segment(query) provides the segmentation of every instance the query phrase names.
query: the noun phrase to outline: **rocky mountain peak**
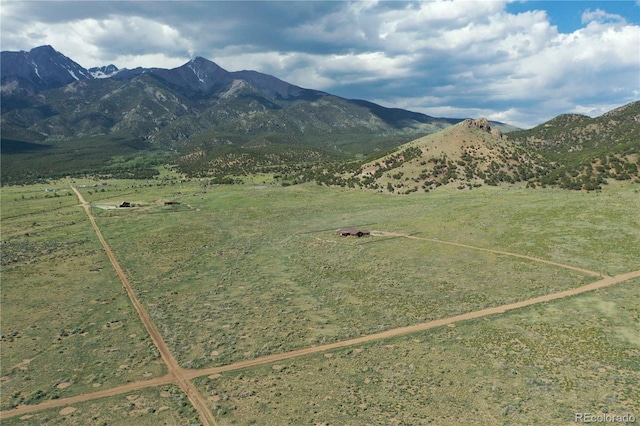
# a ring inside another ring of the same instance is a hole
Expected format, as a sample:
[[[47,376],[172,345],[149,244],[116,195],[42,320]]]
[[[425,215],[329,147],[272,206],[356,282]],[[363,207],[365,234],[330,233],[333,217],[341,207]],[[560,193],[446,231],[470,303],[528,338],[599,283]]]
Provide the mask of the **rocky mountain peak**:
[[[29,52],[21,51],[17,52],[3,51],[0,59],[2,82],[2,87],[15,87],[14,92],[25,92],[30,93],[64,86],[76,81],[93,79],[92,75],[85,69],[75,62],[48,45],[33,48]]]
[[[179,68],[187,68],[197,74],[202,73],[226,73],[228,72],[215,63],[209,60],[202,57],[198,56],[188,62]]]
[[[111,64],[110,65],[99,67],[94,67],[87,70],[94,78],[107,78],[112,76],[120,71],[115,65]]]
[[[42,55],[56,55],[59,53],[50,45],[42,45],[44,46],[40,46],[30,49],[29,54],[33,56]]]

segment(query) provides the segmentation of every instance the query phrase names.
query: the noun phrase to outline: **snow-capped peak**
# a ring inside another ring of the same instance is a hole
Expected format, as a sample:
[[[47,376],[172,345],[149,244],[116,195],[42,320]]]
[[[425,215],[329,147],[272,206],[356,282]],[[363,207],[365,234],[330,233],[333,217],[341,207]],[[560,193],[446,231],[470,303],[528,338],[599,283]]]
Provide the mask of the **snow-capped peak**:
[[[111,64],[107,66],[89,68],[88,72],[96,79],[109,78],[121,71],[115,66],[116,65]]]

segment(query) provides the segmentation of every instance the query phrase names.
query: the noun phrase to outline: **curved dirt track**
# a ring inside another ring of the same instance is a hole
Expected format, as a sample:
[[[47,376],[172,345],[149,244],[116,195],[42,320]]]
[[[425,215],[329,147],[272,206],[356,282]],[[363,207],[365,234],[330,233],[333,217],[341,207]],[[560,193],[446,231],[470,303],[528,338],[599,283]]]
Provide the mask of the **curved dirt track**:
[[[509,252],[496,250],[447,241],[430,238],[421,237],[400,233],[377,231],[372,235],[380,236],[401,237],[411,239],[434,242],[440,244],[450,245],[474,250],[488,252],[496,254],[520,258],[530,260],[536,262],[544,263],[564,268],[573,270],[594,276],[604,276],[603,274],[593,271],[556,262],[530,256]]]
[[[64,406],[139,390],[146,388],[170,384],[176,384],[183,390],[199,414],[201,422],[205,425],[216,425],[215,420],[207,406],[204,398],[190,380],[197,377],[242,369],[308,355],[427,330],[459,322],[507,312],[511,310],[572,296],[606,287],[631,279],[640,277],[640,270],[610,277],[597,272],[519,254],[471,246],[463,244],[388,232],[376,232],[378,236],[402,237],[433,242],[521,258],[574,270],[590,275],[604,278],[587,285],[522,301],[485,309],[414,325],[392,329],[382,332],[319,346],[315,346],[279,354],[275,354],[222,366],[189,371],[180,367],[145,310],[138,300],[123,271],[110,248],[104,239],[90,211],[90,207],[76,188],[72,187],[90,220],[93,227],[141,320],[159,351],[169,371],[165,376],[67,398],[47,401],[38,405],[20,406],[15,409],[0,412],[0,419],[12,417],[51,408]]]

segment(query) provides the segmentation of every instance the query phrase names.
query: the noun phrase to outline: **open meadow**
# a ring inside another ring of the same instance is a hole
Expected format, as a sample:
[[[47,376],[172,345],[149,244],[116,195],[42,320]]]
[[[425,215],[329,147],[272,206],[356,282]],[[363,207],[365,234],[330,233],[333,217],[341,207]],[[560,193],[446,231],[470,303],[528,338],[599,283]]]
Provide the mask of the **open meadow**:
[[[34,404],[47,400],[99,390],[133,381],[148,379],[164,374],[165,370],[150,340],[130,304],[76,197],[66,192],[70,189],[67,183],[56,192],[45,192],[50,186],[3,187],[2,192],[2,284],[1,391],[0,408],[4,410],[23,404]]]
[[[211,185],[204,181],[179,179],[165,172],[156,180],[77,181],[73,184],[91,205],[90,211],[133,288],[179,365],[188,370],[211,368],[363,336],[546,295],[640,269],[640,185],[614,182],[601,192],[575,192],[553,189],[525,189],[519,186],[484,187],[462,191],[444,188],[426,194],[398,195],[315,185]],[[475,422],[485,423],[569,423],[573,411],[633,413],[639,418],[640,346],[636,333],[640,318],[637,278],[598,291],[409,335],[194,379],[220,424],[410,424]],[[47,185],[2,187],[2,411],[162,376],[167,370],[136,313],[67,179]],[[159,386],[144,390],[150,410],[142,421],[172,424],[186,424],[193,414],[159,413]],[[122,402],[125,394],[88,402],[75,415],[104,417],[105,406]],[[347,225],[372,230],[371,237],[338,237],[336,230]],[[127,424],[124,414],[108,424]],[[133,204],[132,208],[112,208],[125,201]],[[13,417],[10,424],[26,424]]]
[[[141,426],[176,425],[197,424],[197,417],[187,398],[176,386],[166,385],[94,400],[71,405],[63,408],[52,408],[4,420],[2,425],[19,425],[23,426],[40,425],[64,425],[83,426],[87,425],[112,426],[128,426],[132,425]]]
[[[594,276],[548,264],[424,240],[379,236],[343,239],[334,232],[341,226],[359,226],[378,231],[393,231],[539,257],[608,274],[638,269],[637,242],[640,218],[631,211],[639,207],[637,194],[630,190],[598,194],[492,188],[464,192],[452,191],[409,197],[304,185],[291,187],[233,186],[179,188],[169,191],[167,187],[133,188],[124,191],[139,208],[94,211],[99,225],[174,354],[184,367],[201,368],[321,344],[508,303],[578,286],[596,280]],[[116,203],[123,197],[99,199],[94,192],[94,203]],[[180,201],[180,206],[164,206],[162,200]]]
[[[219,424],[310,425],[374,425],[479,424],[494,425],[533,424],[560,425],[573,424],[576,413],[632,415],[637,419],[640,411],[640,343],[637,328],[640,318],[639,279],[613,287],[508,313],[499,317],[489,317],[411,335],[284,361],[255,368],[197,378],[196,383],[208,399]]]

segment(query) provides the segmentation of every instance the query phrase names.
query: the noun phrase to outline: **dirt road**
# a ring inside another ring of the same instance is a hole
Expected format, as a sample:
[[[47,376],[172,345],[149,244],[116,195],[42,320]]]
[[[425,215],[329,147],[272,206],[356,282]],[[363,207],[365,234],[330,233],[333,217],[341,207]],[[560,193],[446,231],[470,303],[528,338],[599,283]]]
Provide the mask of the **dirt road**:
[[[595,282],[580,287],[496,307],[484,309],[455,316],[409,326],[397,328],[361,337],[319,346],[310,347],[285,353],[271,355],[218,367],[195,370],[187,370],[180,367],[149,317],[146,311],[139,302],[125,275],[103,237],[90,211],[90,207],[76,188],[72,187],[83,206],[99,239],[123,284],[131,301],[169,370],[167,375],[154,379],[132,383],[122,386],[67,398],[48,401],[37,405],[21,406],[12,410],[0,412],[0,419],[17,416],[50,408],[60,407],[110,396],[114,396],[155,386],[159,386],[172,383],[178,385],[185,393],[198,412],[202,423],[206,425],[216,425],[215,420],[206,405],[206,401],[190,381],[197,377],[242,369],[308,355],[419,332],[463,321],[504,313],[511,310],[572,296],[617,284],[640,276],[640,270],[611,277],[607,276]],[[377,235],[384,236],[403,237],[434,242],[522,258],[578,271],[594,276],[602,276],[601,273],[524,255],[476,247],[463,244],[388,232],[378,232]]]
[[[175,379],[174,381],[187,396],[199,415],[201,422],[205,425],[217,425],[204,399],[197,389],[184,375],[184,370],[179,365],[146,311],[138,299],[125,274],[103,236],[91,212],[90,206],[85,200],[80,192],[73,185],[72,188],[82,205],[93,227],[96,234],[125,289],[127,294],[139,317],[154,343],[167,367],[169,372]]]
[[[180,379],[172,373],[152,380],[138,382],[106,390],[63,399],[48,401],[41,404],[29,406],[22,406],[10,411],[0,412],[0,418],[6,418],[37,411],[47,408],[60,407],[71,404],[108,396],[113,396],[150,387],[171,383],[176,383],[176,379],[187,381],[196,377],[232,371],[285,360],[301,356],[325,352],[346,347],[423,331],[463,321],[504,313],[511,310],[581,294],[587,292],[606,287],[632,279],[640,277],[640,270],[611,277],[606,277],[598,281],[581,287],[509,304],[481,310],[410,326],[397,328],[378,333],[338,342],[319,346],[310,347],[285,353],[271,355],[235,363],[224,366],[195,370],[180,369]]]
[[[509,304],[467,313],[455,316],[409,326],[397,328],[378,333],[324,345],[306,348],[281,354],[276,354],[223,366],[199,370],[193,370],[185,372],[190,378],[231,371],[274,362],[305,355],[313,354],[384,339],[423,331],[463,321],[504,313],[511,310],[580,294],[609,286],[634,278],[640,277],[640,270],[612,277],[607,277],[595,282],[581,287]]]
[[[19,416],[46,409],[66,406],[92,400],[99,398],[115,396],[128,392],[137,391],[142,389],[170,384],[175,382],[175,376],[171,373],[166,375],[145,381],[140,381],[131,383],[117,387],[79,395],[71,397],[51,400],[35,405],[22,405],[12,410],[0,412],[0,419],[5,419],[11,417]]]
[[[378,236],[401,237],[410,239],[434,242],[440,244],[450,245],[474,250],[487,252],[502,255],[520,258],[542,263],[548,264],[564,268],[573,270],[594,276],[604,276],[602,273],[547,260],[530,256],[514,253],[490,249],[453,242],[429,238],[421,237],[400,233],[376,231],[372,235]]]

